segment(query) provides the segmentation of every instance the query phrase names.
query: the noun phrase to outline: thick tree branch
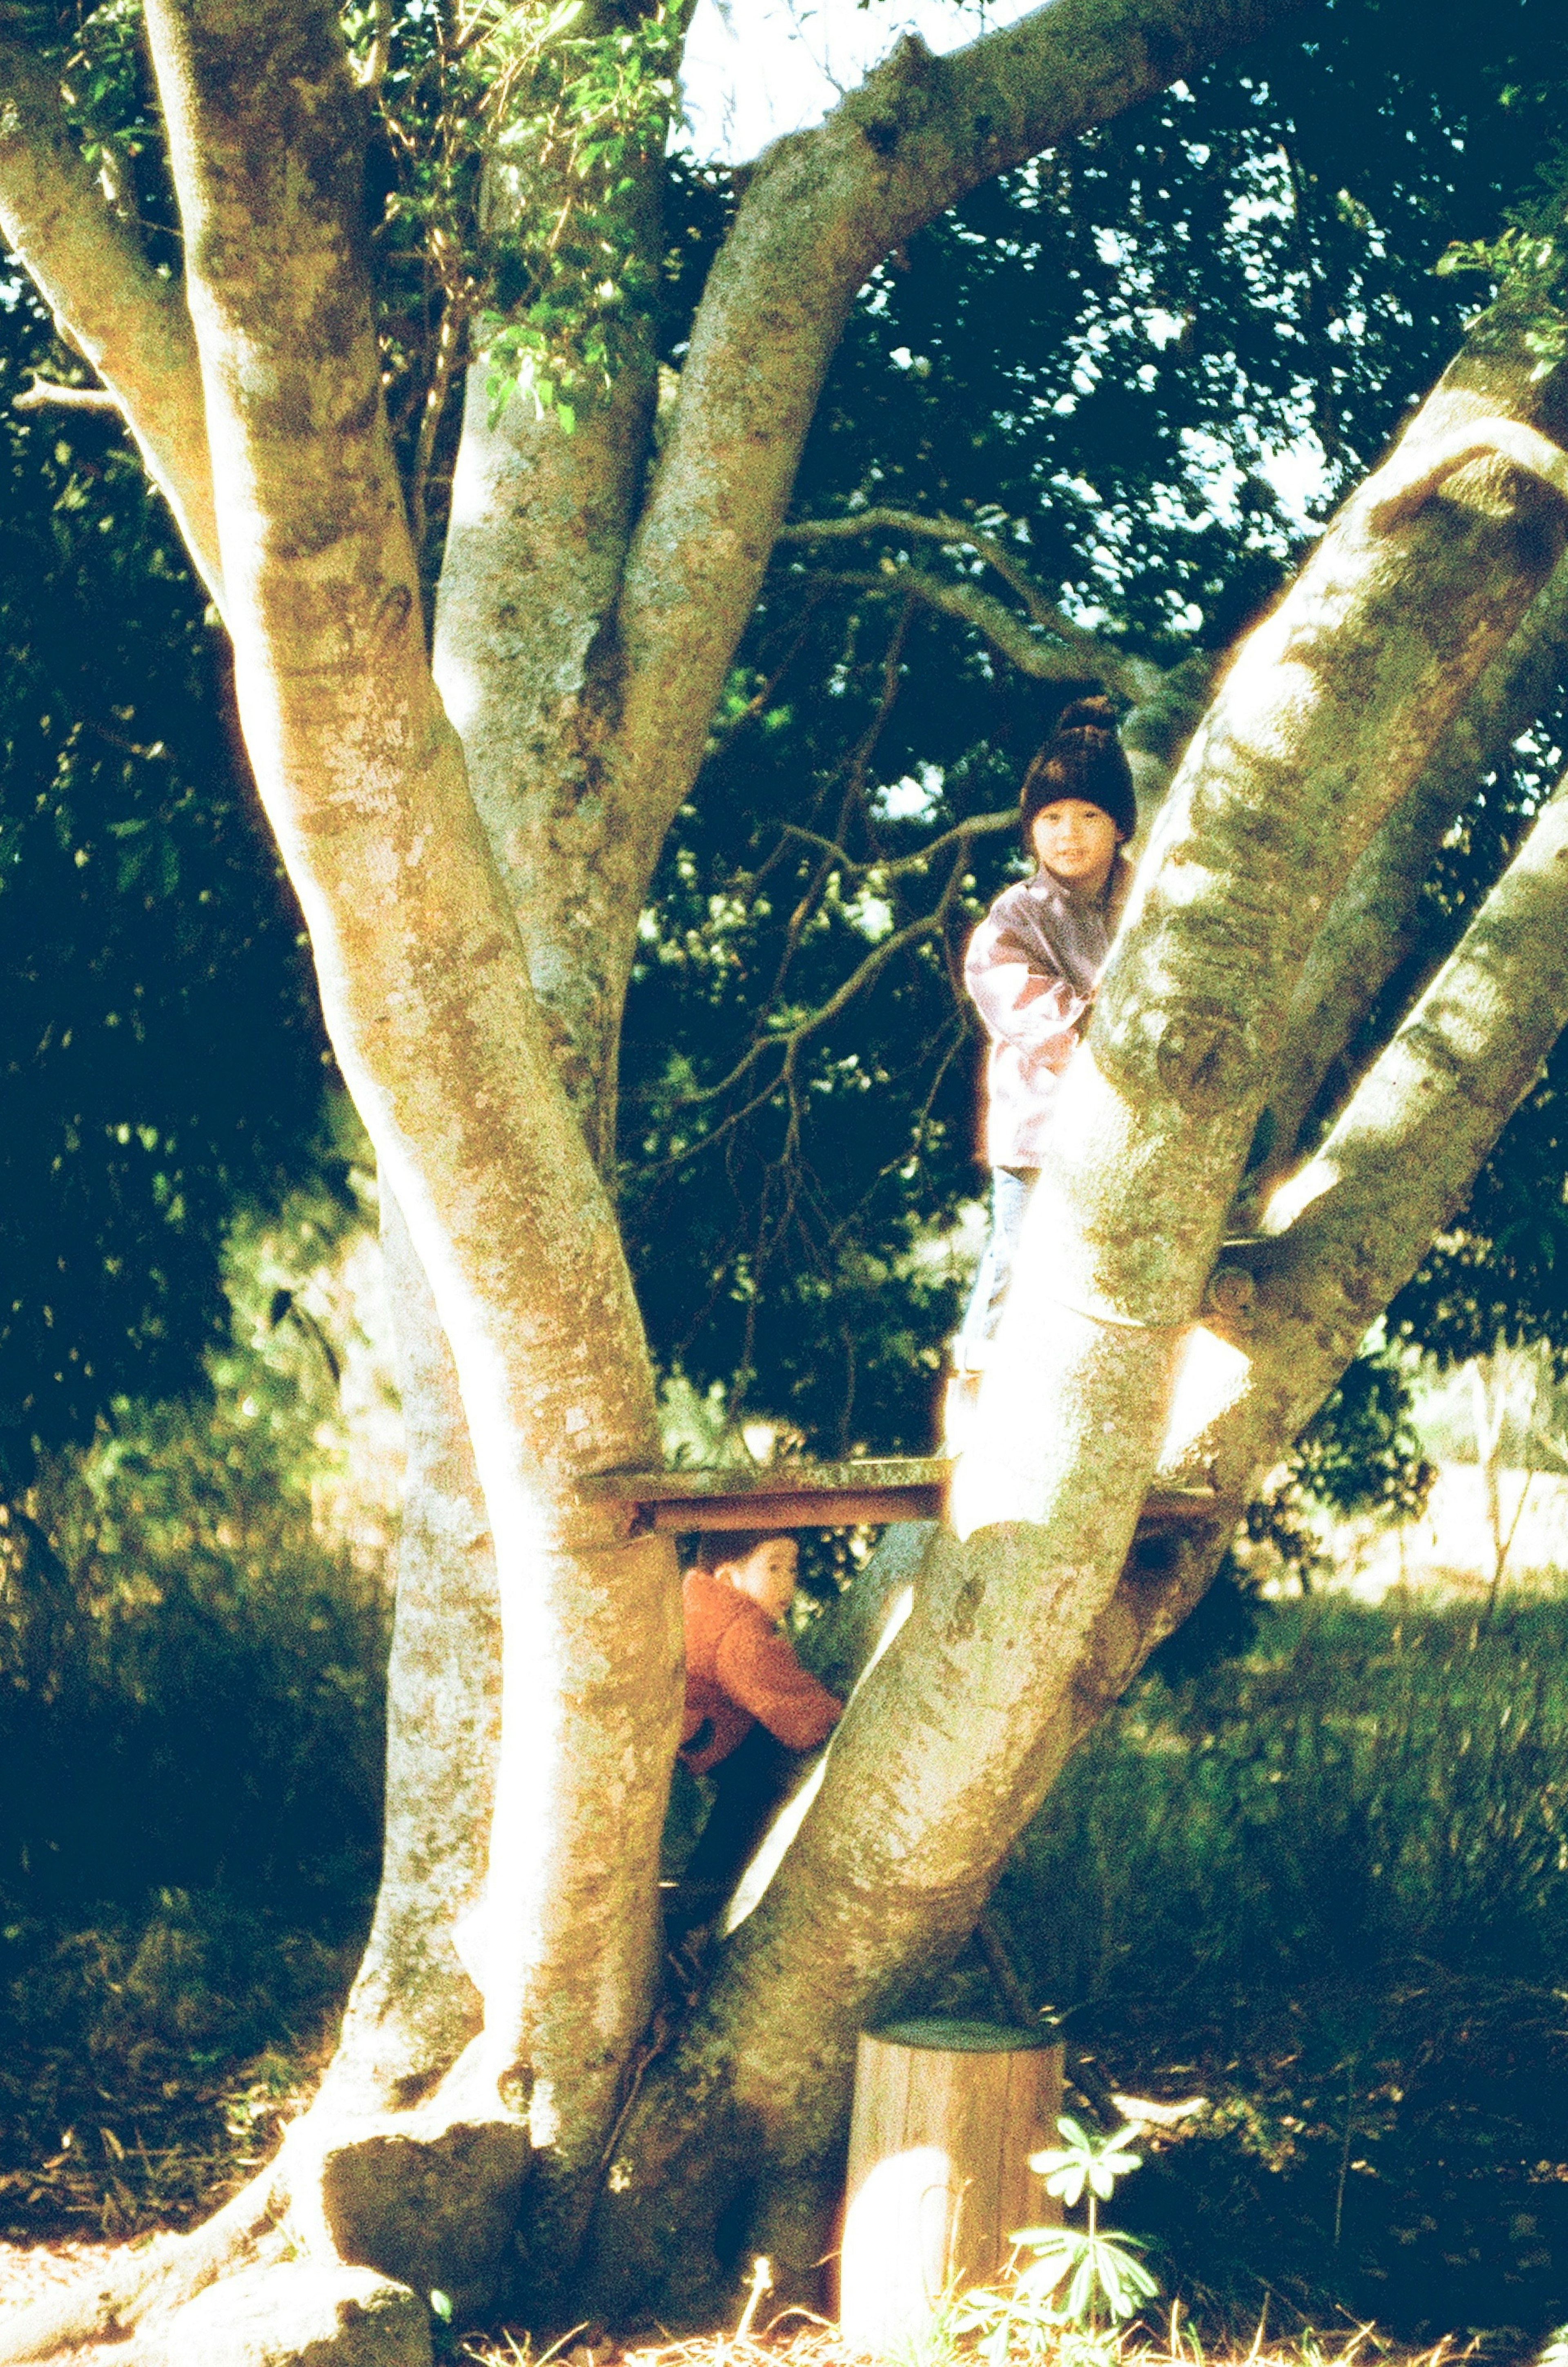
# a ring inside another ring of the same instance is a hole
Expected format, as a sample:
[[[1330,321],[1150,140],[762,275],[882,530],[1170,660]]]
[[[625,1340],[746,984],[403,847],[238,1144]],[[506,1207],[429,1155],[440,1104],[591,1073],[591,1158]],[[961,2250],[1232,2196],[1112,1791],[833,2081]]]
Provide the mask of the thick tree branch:
[[[221,606],[217,535],[196,345],[180,289],[150,267],[130,226],[111,208],[69,131],[55,81],[16,38],[0,34],[0,230],[53,311],[59,329],[96,371],[124,415],[152,479],[168,501],[187,548],[213,598]]]
[[[381,402],[379,363],[359,243],[363,117],[332,0],[151,0],[147,15],[186,241],[190,302],[201,358],[242,714],[259,787],[308,920],[332,1041],[431,1286],[455,1361],[496,1549],[506,1693],[484,1906],[458,1943],[484,2003],[484,2029],[443,2084],[444,2109],[513,2127],[532,2082],[536,2191],[596,2159],[624,2058],[646,2014],[656,1945],[658,1834],[678,1711],[679,1615],[672,1555],[576,1502],[575,1476],[658,1452],[649,1361],[611,1206],[565,1095],[509,910],[425,657],[418,578]],[[591,1929],[601,1946],[585,1964],[581,1935]]]
[[[701,758],[703,735],[782,524],[803,442],[854,293],[886,253],[986,178],[1111,117],[1285,18],[1297,0],[1055,0],[1019,24],[941,60],[910,37],[817,130],[777,142],[759,164],[704,296],[685,366],[675,422],[630,553],[620,624],[627,664],[623,779],[626,827],[637,831],[649,863]]]
[[[1161,1478],[1207,1469],[1228,1499],[1238,1500],[1314,1411],[1379,1313],[1412,1274],[1466,1195],[1499,1133],[1531,1086],[1568,1018],[1568,780],[1556,792],[1461,940],[1367,1074],[1314,1158],[1277,1188],[1265,1217],[1266,1237],[1247,1258],[1255,1290],[1230,1358],[1197,1365],[1179,1395]]]
[[[1270,1104],[1278,1127],[1271,1172],[1287,1167],[1309,1108],[1361,1020],[1387,982],[1416,948],[1416,921],[1421,886],[1442,840],[1487,773],[1505,760],[1510,744],[1537,713],[1562,676],[1568,642],[1568,565],[1561,566],[1524,617],[1514,639],[1487,670],[1409,798],[1393,812],[1360,859],[1333,906],[1305,964],[1292,1001]]]
[[[620,1025],[631,945],[647,883],[608,788],[618,722],[620,660],[605,624],[620,595],[625,556],[645,481],[658,387],[653,320],[628,309],[619,323],[623,347],[611,392],[588,403],[571,436],[517,395],[495,417],[488,386],[492,358],[478,339],[469,369],[435,618],[434,673],[465,748],[471,788],[527,950],[531,978],[551,1028],[561,1073],[603,1172],[614,1172]],[[665,127],[649,123],[642,149],[616,165],[614,211],[628,260],[652,286],[660,274]],[[504,149],[490,160],[482,213],[490,239],[561,205],[561,187]],[[556,36],[572,43],[625,31],[619,12],[597,1]]]

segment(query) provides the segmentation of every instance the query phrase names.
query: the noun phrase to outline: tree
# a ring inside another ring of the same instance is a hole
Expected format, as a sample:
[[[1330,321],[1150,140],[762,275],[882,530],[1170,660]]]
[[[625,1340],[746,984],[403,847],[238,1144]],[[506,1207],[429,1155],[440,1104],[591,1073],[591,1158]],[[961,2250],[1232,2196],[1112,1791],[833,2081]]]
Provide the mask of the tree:
[[[694,778],[785,513],[820,386],[856,292],[881,259],[981,182],[1128,108],[1286,17],[1290,0],[1061,0],[942,61],[908,40],[817,131],[777,143],[750,176],[704,285],[671,400],[660,402],[653,309],[678,20],[664,9],[371,13],[344,31],[320,0],[146,0],[151,86],[115,8],[77,42],[45,7],[6,14],[0,207],[9,242],[117,403],[228,626],[250,762],[309,927],[332,1046],[378,1154],[412,1459],[390,1684],[387,1852],[375,1927],[323,2090],[266,2173],[200,2235],[129,2263],[107,2290],[17,2323],[14,2358],[173,2311],[166,2339],[199,2355],[229,2318],[270,2306],[296,2348],[365,2306],[417,2350],[425,2293],[547,2316],[567,2285],[623,2314],[711,2293],[720,2251],[756,2243],[799,2278],[821,2254],[857,2028],[971,1931],[1003,1855],[1079,1738],[1204,1590],[1239,1512],[1452,1213],[1568,1018],[1562,938],[1568,806],[1553,798],[1439,971],[1363,1058],[1325,1139],[1305,1129],[1327,1070],[1398,964],[1412,897],[1448,821],[1433,782],[1450,732],[1512,681],[1561,592],[1568,377],[1555,210],[1485,258],[1499,292],[1380,467],[1354,488],[1288,595],[1240,643],[1176,774],[1031,1216],[1019,1278],[946,1525],[923,1541],[915,1609],[859,1691],[798,1839],[670,2045],[653,2055],[658,1847],[679,1708],[679,1619],[671,1555],[580,1482],[657,1459],[652,1368],[615,1221],[613,1154],[619,1022],[650,876]],[[1038,674],[1097,672],[1137,703],[1165,689],[1051,602],[1000,548],[1026,614],[1012,640]],[[1245,1257],[1221,1246],[1264,1107],[1275,1111],[1278,1180]],[[1208,1490],[1205,1516],[1161,1556],[1132,1552],[1138,1510],[1155,1477]],[[365,223],[367,125],[378,92],[381,230]],[[899,529],[953,548],[952,521]]]

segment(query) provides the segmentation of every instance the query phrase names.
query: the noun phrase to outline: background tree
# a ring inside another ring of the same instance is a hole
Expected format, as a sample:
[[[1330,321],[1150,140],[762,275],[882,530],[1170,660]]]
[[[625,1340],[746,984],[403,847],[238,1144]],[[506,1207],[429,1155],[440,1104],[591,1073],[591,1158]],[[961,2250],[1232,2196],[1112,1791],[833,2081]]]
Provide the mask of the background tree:
[[[666,2059],[638,2075],[655,1961],[657,1840],[677,1708],[678,1640],[670,1559],[578,1482],[656,1454],[651,1368],[606,1189],[622,1002],[653,866],[690,789],[779,530],[829,359],[867,275],[970,189],[1200,68],[1274,9],[1066,0],[942,62],[908,42],[820,130],[769,152],[707,276],[661,432],[655,405],[664,141],[679,28],[666,17],[414,19],[359,27],[362,86],[404,110],[385,135],[379,277],[363,253],[362,115],[339,27],[324,10],[156,0],[147,22],[186,273],[169,279],[162,156],[135,52],[111,42],[89,149],[134,149],[147,188],[83,164],[75,29],[28,11],[9,48],[0,197],[8,236],[119,403],[228,622],[251,761],[310,926],[330,1034],[378,1154],[400,1308],[413,1471],[392,1673],[388,1858],[376,1928],[332,2074],[272,2171],[202,2237],[132,2267],[85,2322],[173,2305],[236,2260],[255,2260],[278,2310],[373,2300],[413,2333],[422,2288],[484,2306],[521,2217],[517,2290],[536,2310],[584,2234],[598,2291],[629,2309],[711,2262],[717,2225],[757,2234],[789,2262],[818,2257],[855,2030],[923,1964],[962,1943],[1008,1846],[1079,1736],[1206,1584],[1235,1515],[1455,1207],[1562,1024],[1556,806],[1550,805],[1435,980],[1372,1058],[1307,1167],[1291,1170],[1301,1125],[1274,1125],[1283,1181],[1246,1267],[1213,1270],[1262,1109],[1309,1112],[1378,988],[1360,864],[1420,878],[1447,828],[1429,771],[1472,695],[1496,703],[1517,628],[1535,645],[1562,540],[1562,345],[1553,213],[1499,259],[1502,296],[1231,667],[1180,770],[1072,1093],[1071,1147],[1043,1184],[997,1367],[911,1617],[857,1700],[799,1840]],[[1003,549],[1032,674],[1093,673],[1165,713],[1168,687]],[[1122,1565],[1155,1468],[1212,1487],[1213,1516],[1169,1560]],[[440,460],[464,330],[471,361],[427,664],[424,618]],[[1392,980],[1409,912],[1379,895],[1378,954]],[[71,2311],[16,2330],[17,2356],[82,2331]],[[238,2303],[222,2285],[190,2305],[193,2344]]]

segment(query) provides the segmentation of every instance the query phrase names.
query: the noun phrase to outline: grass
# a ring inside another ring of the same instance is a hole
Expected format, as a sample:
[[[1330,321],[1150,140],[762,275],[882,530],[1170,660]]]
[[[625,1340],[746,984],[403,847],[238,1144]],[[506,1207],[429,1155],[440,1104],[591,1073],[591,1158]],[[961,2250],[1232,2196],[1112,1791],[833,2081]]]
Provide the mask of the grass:
[[[1092,1740],[1019,1851],[999,1897],[1035,1995],[1056,2010],[1091,2085],[1171,2098],[1202,2093],[1208,2106],[1171,2133],[1127,2194],[1125,2223],[1153,2240],[1163,2282],[1209,2327],[1241,2333],[1263,2306],[1311,2322],[1373,2318],[1417,2345],[1461,2327],[1517,2353],[1568,2316],[1568,1594],[1517,1596],[1486,1628],[1472,1613],[1398,1601],[1375,1610],[1331,1596],[1264,1608],[1250,1652],[1174,1684],[1151,1677]]]
[[[1116,2223],[1149,2239],[1167,2311],[1179,2304],[1177,2358],[1246,2356],[1258,2331],[1379,2324],[1399,2357],[1436,2359],[1438,2338],[1484,2334],[1487,2358],[1526,2358],[1568,2316],[1568,1592],[1506,1598],[1495,1619],[1396,1600],[1372,1610],[1330,1595],[1264,1608],[1246,1654],[1179,1679],[1147,1678],[1080,1755],[1010,1865],[998,1900],[1032,1996],[1057,2013],[1084,2092],[1207,2099],[1203,2109],[1150,2142],[1148,2164],[1117,2198]],[[217,1891],[175,1893],[93,1921],[0,1920],[8,2042],[0,2055],[0,2233],[27,2240],[187,2224],[237,2182],[305,2091],[353,1967],[353,1937],[290,1934]],[[749,2367],[735,2335],[625,2355],[638,2367]],[[836,2337],[795,2328],[790,2367],[837,2367]],[[996,2010],[977,1961],[931,1997]],[[1330,2354],[1256,2346],[1257,2366],[1329,2367]],[[784,2328],[760,2347],[784,2356]]]
[[[547,2367],[559,2358],[565,2367],[949,2367],[960,2355],[939,2333],[933,2344],[913,2349],[897,2361],[870,2361],[869,2355],[846,2348],[836,2327],[795,2310],[758,2331],[736,2331],[623,2348],[604,2340],[535,2353],[525,2337],[475,2338],[462,2343],[457,2354],[481,2367]],[[1328,2338],[1308,2331],[1288,2341],[1269,2340],[1262,2319],[1244,2342],[1211,2349],[1178,2306],[1157,2326],[1140,2320],[1119,2334],[1094,2337],[1093,2367],[1459,2367],[1476,2355],[1476,2346],[1442,2341],[1417,2350],[1388,2342],[1371,2326],[1353,2327]],[[1043,2357],[1038,2367],[1088,2367],[1082,2339],[1067,2334],[1059,2355]]]
[[[280,2128],[308,2099],[323,2064],[358,1954],[357,1941],[337,1945],[276,1927],[220,1896],[164,1892],[141,1917],[125,1912],[81,1929],[16,1920],[0,1930],[0,1963],[9,1974],[6,2044],[0,2056],[0,2237],[17,2243],[88,2237],[120,2239],[199,2222],[274,2151]]]

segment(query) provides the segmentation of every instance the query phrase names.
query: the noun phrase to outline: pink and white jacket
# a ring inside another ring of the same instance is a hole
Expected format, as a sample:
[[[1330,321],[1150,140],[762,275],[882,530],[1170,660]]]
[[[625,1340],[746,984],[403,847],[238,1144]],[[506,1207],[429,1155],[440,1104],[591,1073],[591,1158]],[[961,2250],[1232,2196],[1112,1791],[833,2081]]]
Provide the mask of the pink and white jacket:
[[[1076,1048],[1132,880],[1132,866],[1119,850],[1105,891],[1092,900],[1081,896],[1043,866],[1032,878],[1003,890],[972,936],[965,958],[964,980],[990,1039],[986,1073],[985,1157],[992,1167],[1035,1168],[1041,1164],[1060,1077]]]

